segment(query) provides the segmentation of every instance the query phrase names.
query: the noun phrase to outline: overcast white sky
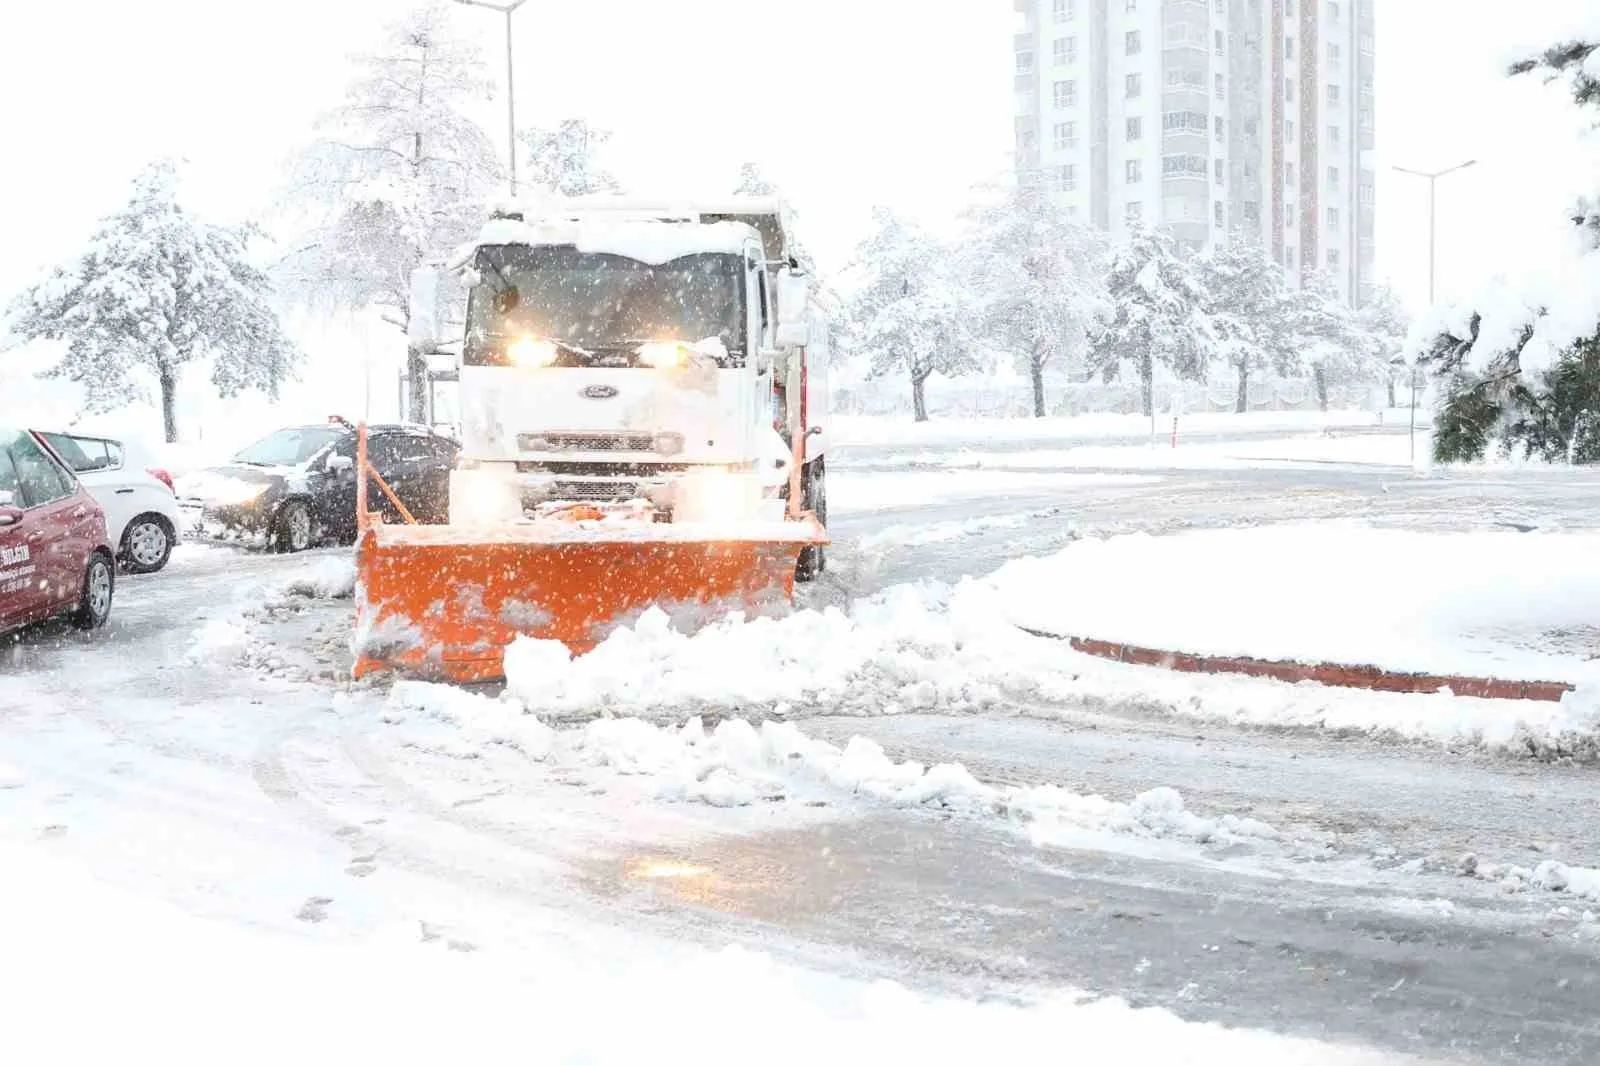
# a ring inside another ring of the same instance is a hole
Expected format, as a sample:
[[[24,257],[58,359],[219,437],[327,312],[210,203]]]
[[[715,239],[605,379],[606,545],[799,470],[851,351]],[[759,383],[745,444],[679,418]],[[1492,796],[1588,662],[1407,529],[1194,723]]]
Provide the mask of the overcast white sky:
[[[617,159],[639,191],[724,191],[741,159],[761,160],[799,206],[809,241],[826,263],[842,261],[875,203],[887,202],[935,221],[957,209],[969,185],[1005,173],[1011,140],[1012,0],[805,0],[530,0],[517,17],[519,118],[535,123],[577,113],[616,130]],[[101,214],[116,205],[131,174],[158,153],[188,156],[196,204],[217,215],[247,216],[264,202],[314,114],[337,99],[347,72],[343,56],[363,48],[406,0],[18,0],[0,4],[0,121],[7,166],[0,173],[0,295],[17,289],[43,263],[68,254]],[[1392,173],[1391,164],[1434,169],[1474,156],[1480,164],[1439,182],[1440,293],[1536,257],[1547,247],[1551,214],[1575,187],[1574,164],[1597,157],[1576,143],[1581,120],[1555,106],[1536,84],[1513,85],[1500,72],[1508,38],[1543,39],[1542,27],[1568,24],[1591,0],[1527,0],[1511,5],[1439,0],[1378,0],[1379,271],[1419,303],[1426,293],[1426,183]],[[501,68],[501,19],[488,11],[462,8],[462,24],[482,38],[497,77]],[[496,103],[484,115],[500,142],[504,114]]]

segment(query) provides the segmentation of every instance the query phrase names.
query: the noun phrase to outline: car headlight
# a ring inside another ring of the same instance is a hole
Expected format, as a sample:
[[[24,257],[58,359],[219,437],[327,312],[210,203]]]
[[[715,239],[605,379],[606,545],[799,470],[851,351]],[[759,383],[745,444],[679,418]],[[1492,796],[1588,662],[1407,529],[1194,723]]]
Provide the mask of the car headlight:
[[[507,352],[510,361],[518,366],[532,368],[548,366],[554,363],[559,356],[559,348],[554,342],[526,336],[515,341],[508,347]]]
[[[213,486],[208,494],[212,502],[227,506],[241,505],[255,501],[265,494],[269,488],[268,484],[239,481],[220,482]]]
[[[681,366],[686,362],[687,354],[684,344],[677,342],[648,342],[639,346],[636,353],[640,361],[646,365],[659,369],[666,369]]]

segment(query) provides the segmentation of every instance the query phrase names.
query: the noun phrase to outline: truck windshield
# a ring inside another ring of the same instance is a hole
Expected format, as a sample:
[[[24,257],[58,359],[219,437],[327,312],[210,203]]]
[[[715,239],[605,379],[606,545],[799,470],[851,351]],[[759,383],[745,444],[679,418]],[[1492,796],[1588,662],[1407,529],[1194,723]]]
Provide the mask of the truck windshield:
[[[470,291],[463,361],[469,365],[505,364],[507,345],[522,335],[561,342],[564,364],[633,366],[632,350],[646,340],[696,342],[718,337],[732,359],[742,359],[744,352],[743,256],[724,253],[695,253],[656,265],[619,255],[582,252],[571,246],[505,246],[479,248],[476,266],[482,280]]]

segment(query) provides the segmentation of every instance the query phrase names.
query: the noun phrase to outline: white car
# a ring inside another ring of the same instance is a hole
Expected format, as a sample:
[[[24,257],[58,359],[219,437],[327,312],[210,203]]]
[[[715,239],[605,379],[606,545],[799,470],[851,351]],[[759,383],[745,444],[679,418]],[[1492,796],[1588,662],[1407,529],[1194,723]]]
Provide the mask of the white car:
[[[80,481],[105,511],[108,538],[124,568],[131,573],[153,573],[165,567],[177,542],[181,526],[180,511],[170,475],[162,469],[128,465],[123,444],[118,440],[43,430],[39,433],[73,469]]]

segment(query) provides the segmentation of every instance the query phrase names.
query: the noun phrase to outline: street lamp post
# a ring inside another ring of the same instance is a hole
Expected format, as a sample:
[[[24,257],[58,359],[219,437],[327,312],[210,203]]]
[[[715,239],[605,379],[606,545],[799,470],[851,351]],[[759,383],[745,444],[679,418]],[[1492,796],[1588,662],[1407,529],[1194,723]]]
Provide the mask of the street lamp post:
[[[1423,178],[1428,181],[1429,224],[1429,256],[1428,260],[1429,296],[1430,308],[1435,301],[1436,255],[1436,213],[1435,186],[1439,178],[1475,165],[1477,159],[1471,159],[1437,171],[1421,171],[1398,166],[1392,167],[1395,171]],[[1415,465],[1415,443],[1416,411],[1419,387],[1419,369],[1413,366],[1410,376],[1411,395],[1410,424],[1410,448],[1411,462]]]
[[[455,0],[460,4],[485,8],[502,13],[505,18],[508,127],[509,179],[510,193],[514,198],[518,192],[514,76],[513,13],[528,0]]]

